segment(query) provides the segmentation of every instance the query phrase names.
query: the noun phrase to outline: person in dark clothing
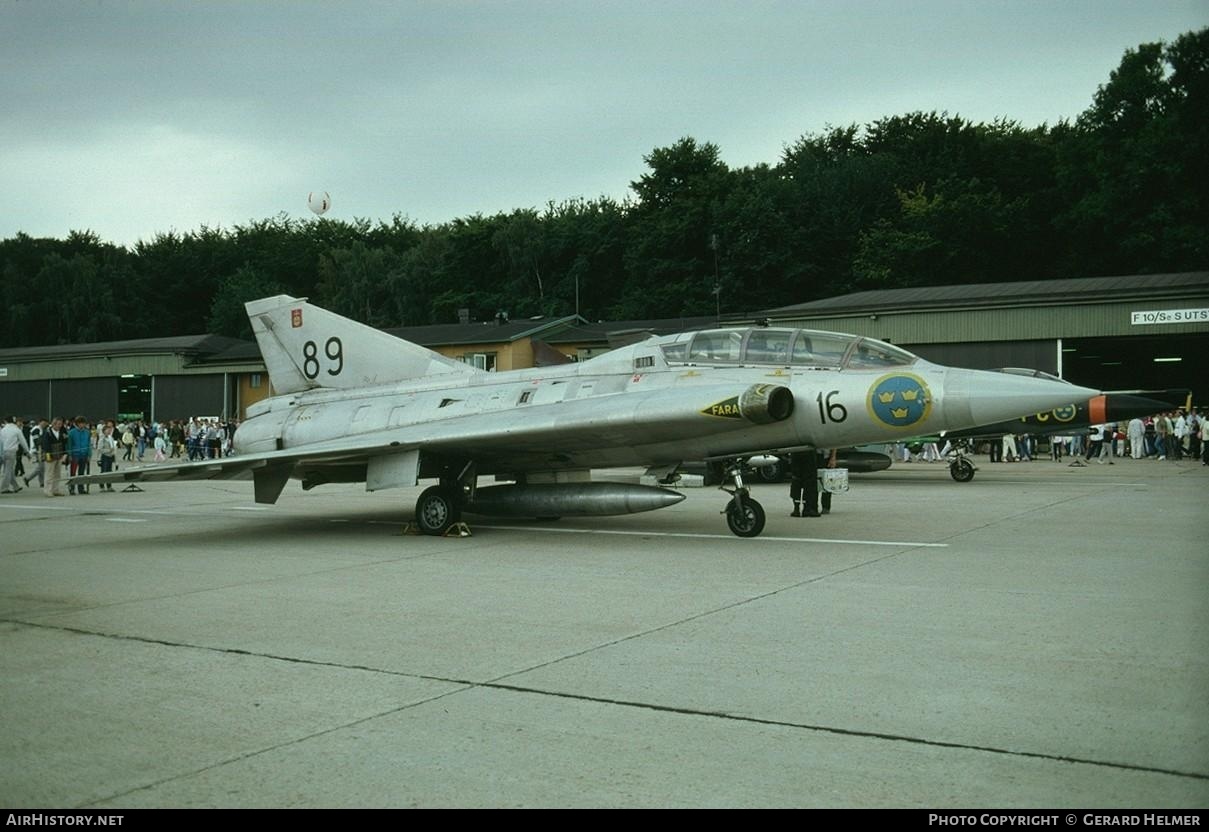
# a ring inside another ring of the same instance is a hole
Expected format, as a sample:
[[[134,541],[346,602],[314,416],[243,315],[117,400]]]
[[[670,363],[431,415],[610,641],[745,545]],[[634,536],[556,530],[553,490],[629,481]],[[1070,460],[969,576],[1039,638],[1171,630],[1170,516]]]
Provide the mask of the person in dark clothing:
[[[183,427],[180,422],[174,420],[169,429],[169,441],[172,448],[170,457],[175,458],[181,456],[185,441],[185,433]]]
[[[820,465],[833,469],[836,464],[836,451],[826,449],[818,450],[797,452],[790,455],[790,465],[791,481],[790,496],[794,503],[792,517],[818,517],[831,511],[832,494],[819,489],[819,471]],[[822,510],[820,514],[820,493]]]
[[[818,471],[820,467],[835,468],[837,456],[834,449],[829,450],[820,448],[810,454],[814,460],[814,473],[807,484],[806,502],[810,511],[803,516],[816,517],[820,516],[819,508],[821,495],[822,514],[830,514],[832,502],[832,493],[820,489]]]
[[[789,465],[791,479],[790,494],[794,507],[790,516],[795,517],[803,516],[803,501],[808,497],[807,490],[807,482],[815,483],[817,476],[817,464],[815,455],[813,451],[801,451],[790,454]]]

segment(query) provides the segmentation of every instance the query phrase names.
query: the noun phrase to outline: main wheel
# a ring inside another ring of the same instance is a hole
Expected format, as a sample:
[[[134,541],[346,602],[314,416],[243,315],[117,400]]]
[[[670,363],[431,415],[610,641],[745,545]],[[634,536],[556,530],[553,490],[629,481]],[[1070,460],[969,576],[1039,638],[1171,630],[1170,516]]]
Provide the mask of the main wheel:
[[[438,486],[433,486],[423,491],[417,501],[415,511],[415,521],[423,533],[433,535],[442,535],[456,522],[460,519],[461,510],[451,491]]]
[[[733,499],[727,506],[726,517],[728,526],[735,535],[742,537],[754,537],[760,534],[765,525],[765,513],[761,505],[753,499],[745,498],[741,507],[737,499]]]
[[[958,482],[970,482],[974,477],[976,468],[968,459],[960,458],[953,461],[950,465],[950,473],[952,478]]]

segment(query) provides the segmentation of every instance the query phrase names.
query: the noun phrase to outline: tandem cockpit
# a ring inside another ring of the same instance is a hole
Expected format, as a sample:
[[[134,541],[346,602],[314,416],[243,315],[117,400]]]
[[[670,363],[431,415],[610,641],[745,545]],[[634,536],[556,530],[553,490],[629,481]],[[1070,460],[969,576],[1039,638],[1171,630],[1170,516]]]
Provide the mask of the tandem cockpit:
[[[867,337],[804,329],[749,327],[744,328],[707,330],[668,336],[661,339],[659,345],[665,359],[669,365],[711,365],[722,366],[769,365],[810,369],[844,370],[899,368],[914,364],[921,360],[918,356],[890,344]]]

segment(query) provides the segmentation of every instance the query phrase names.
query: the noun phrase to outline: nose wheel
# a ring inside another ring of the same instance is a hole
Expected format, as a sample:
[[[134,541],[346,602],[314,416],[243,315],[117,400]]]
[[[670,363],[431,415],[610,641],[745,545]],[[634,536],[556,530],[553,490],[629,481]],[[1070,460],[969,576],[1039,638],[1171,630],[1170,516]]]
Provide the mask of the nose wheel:
[[[963,457],[955,460],[950,463],[950,474],[953,479],[958,482],[968,482],[974,478],[976,467],[967,459]]]
[[[740,537],[757,537],[765,527],[766,516],[761,504],[752,498],[747,487],[743,482],[741,473],[742,465],[741,460],[734,460],[727,463],[724,474],[733,482],[733,488],[727,488],[725,482],[720,488],[733,496],[724,510],[728,526],[732,533]]]
[[[949,471],[953,480],[960,483],[970,482],[974,477],[978,467],[968,458],[969,447],[966,440],[958,440],[950,452]]]
[[[740,503],[737,497],[726,506],[726,518],[728,526],[735,535],[742,537],[754,537],[759,535],[763,529],[766,521],[765,513],[760,503],[749,497],[745,499]]]

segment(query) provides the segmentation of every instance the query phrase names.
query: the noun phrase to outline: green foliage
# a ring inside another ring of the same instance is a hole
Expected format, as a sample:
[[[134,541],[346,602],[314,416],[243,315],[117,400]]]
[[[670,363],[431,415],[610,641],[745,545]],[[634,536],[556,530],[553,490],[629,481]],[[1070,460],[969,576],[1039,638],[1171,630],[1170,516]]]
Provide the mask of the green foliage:
[[[698,145],[693,138],[683,138],[671,147],[657,149],[644,158],[650,170],[632,185],[640,201],[629,211],[629,231],[623,259],[625,275],[621,296],[611,309],[610,318],[633,319],[655,316],[701,315],[715,312],[719,226],[717,215],[736,179],[720,160],[718,148],[712,144]]]
[[[1204,267],[1209,255],[1209,202],[1206,198],[1209,178],[1209,29],[1183,35],[1169,46],[1157,42],[1127,51],[1119,67],[1110,74],[1109,81],[1098,89],[1091,106],[1080,117],[1063,146],[1059,174],[1071,197],[1056,216],[1056,225],[1070,237],[1071,251],[1096,273],[1145,273]]]
[[[360,241],[353,241],[349,247],[332,249],[319,256],[319,279],[315,293],[317,303],[337,313],[379,327],[397,326],[400,315],[395,303],[396,289],[401,280],[399,258],[391,247],[372,248]]]
[[[209,333],[247,339],[254,337],[244,305],[248,301],[284,293],[284,288],[277,282],[266,277],[254,267],[245,264],[222,280],[211,304],[207,327]]]
[[[481,321],[502,310],[515,317],[580,313],[590,319],[626,319],[754,311],[861,289],[1204,269],[1209,257],[1209,28],[1128,50],[1077,120],[1027,129],[1006,118],[979,124],[949,114],[913,112],[803,135],[788,145],[775,165],[729,168],[716,145],[687,137],[648,153],[630,201],[580,199],[419,227],[398,214],[389,221],[269,218],[233,227],[163,232],[128,249],[102,242],[92,231],[74,231],[64,240],[35,239],[23,234],[0,242],[0,347],[211,332],[248,337],[244,301],[281,292],[307,297],[335,311],[380,327],[452,322],[463,307]]]

